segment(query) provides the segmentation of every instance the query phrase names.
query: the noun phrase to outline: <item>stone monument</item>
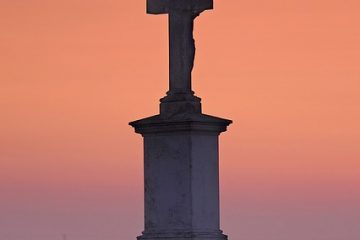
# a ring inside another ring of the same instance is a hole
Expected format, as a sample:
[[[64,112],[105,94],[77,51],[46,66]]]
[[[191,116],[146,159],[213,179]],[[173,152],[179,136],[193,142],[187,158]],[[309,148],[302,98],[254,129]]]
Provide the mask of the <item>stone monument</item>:
[[[145,229],[138,240],[226,240],[227,236],[220,231],[219,196],[219,161],[218,138],[221,133],[226,131],[227,127],[233,121],[203,114],[201,108],[201,99],[195,96],[191,86],[191,75],[195,54],[195,46],[193,36],[193,28],[194,20],[203,11],[213,8],[213,0],[147,0],[147,14],[169,14],[170,62],[170,79],[169,90],[166,96],[160,100],[160,114],[129,123],[137,133],[142,134],[144,141],[144,175],[145,197]]]

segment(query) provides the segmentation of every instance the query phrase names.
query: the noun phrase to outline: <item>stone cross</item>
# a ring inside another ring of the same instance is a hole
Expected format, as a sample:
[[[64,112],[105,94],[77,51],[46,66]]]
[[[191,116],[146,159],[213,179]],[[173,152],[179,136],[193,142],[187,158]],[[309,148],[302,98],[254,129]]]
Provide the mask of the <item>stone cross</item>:
[[[193,28],[194,20],[202,11],[213,8],[213,0],[147,0],[147,12],[151,14],[169,14],[170,50],[170,84],[167,96],[161,99],[160,114],[141,119],[129,124],[135,128],[135,132],[143,135],[144,153],[144,192],[145,228],[138,240],[228,240],[220,228],[219,187],[219,135],[227,130],[227,126],[231,124],[231,120],[203,114],[201,108],[201,99],[195,96],[191,88],[191,73],[193,66],[195,51],[193,36]]]
[[[169,49],[170,56],[169,60],[170,64],[170,82],[168,95],[181,94],[192,95],[193,93],[191,87],[191,73],[194,65],[195,49],[195,45],[193,37],[193,30],[194,20],[202,11],[214,8],[213,7],[213,0],[147,0],[147,13],[152,14],[169,14],[169,43],[170,51]]]

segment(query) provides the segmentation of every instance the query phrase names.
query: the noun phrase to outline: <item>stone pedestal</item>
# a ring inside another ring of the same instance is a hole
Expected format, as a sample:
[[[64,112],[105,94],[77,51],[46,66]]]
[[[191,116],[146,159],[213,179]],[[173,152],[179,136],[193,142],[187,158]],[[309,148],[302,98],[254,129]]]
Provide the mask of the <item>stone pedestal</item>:
[[[201,113],[201,107],[191,108],[192,104],[200,107],[200,99],[194,97],[194,101],[187,100],[167,102],[163,100],[161,108],[161,114],[130,123],[134,127],[136,132],[143,135],[144,141],[144,166],[145,188],[145,230],[137,240],[226,240],[227,236],[222,234],[220,229],[219,204],[219,159],[218,138],[220,133],[225,131],[232,121],[207,115]]]

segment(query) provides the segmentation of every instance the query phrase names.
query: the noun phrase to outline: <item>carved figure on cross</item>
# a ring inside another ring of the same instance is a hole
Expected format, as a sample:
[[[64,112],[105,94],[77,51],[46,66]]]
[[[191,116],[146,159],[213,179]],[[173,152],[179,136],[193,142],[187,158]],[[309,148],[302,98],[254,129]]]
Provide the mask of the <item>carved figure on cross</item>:
[[[169,14],[169,65],[170,69],[169,78],[169,90],[168,95],[193,95],[191,84],[191,75],[194,64],[195,52],[195,44],[193,36],[194,20],[203,11],[213,8],[213,0],[147,0],[147,14]]]

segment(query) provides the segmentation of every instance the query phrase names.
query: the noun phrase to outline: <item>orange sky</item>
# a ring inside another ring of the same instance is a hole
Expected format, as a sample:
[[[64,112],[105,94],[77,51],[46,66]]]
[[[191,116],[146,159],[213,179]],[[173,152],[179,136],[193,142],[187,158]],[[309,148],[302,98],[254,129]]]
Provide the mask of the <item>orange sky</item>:
[[[142,139],[126,124],[130,121],[158,113],[158,101],[167,91],[168,62],[167,29],[166,16],[150,16],[145,14],[145,0],[64,0],[60,1],[30,0],[0,0],[0,202],[0,240],[44,240],[61,239],[61,234],[68,233],[68,240],[123,239],[135,239],[142,229]],[[203,108],[206,113],[235,120],[228,132],[221,136],[221,172],[222,228],[232,239],[271,240],[360,240],[360,26],[360,2],[356,0],[273,0],[227,1],[215,0],[215,10],[206,12],[196,22],[197,53],[193,81],[194,90],[203,100]]]

